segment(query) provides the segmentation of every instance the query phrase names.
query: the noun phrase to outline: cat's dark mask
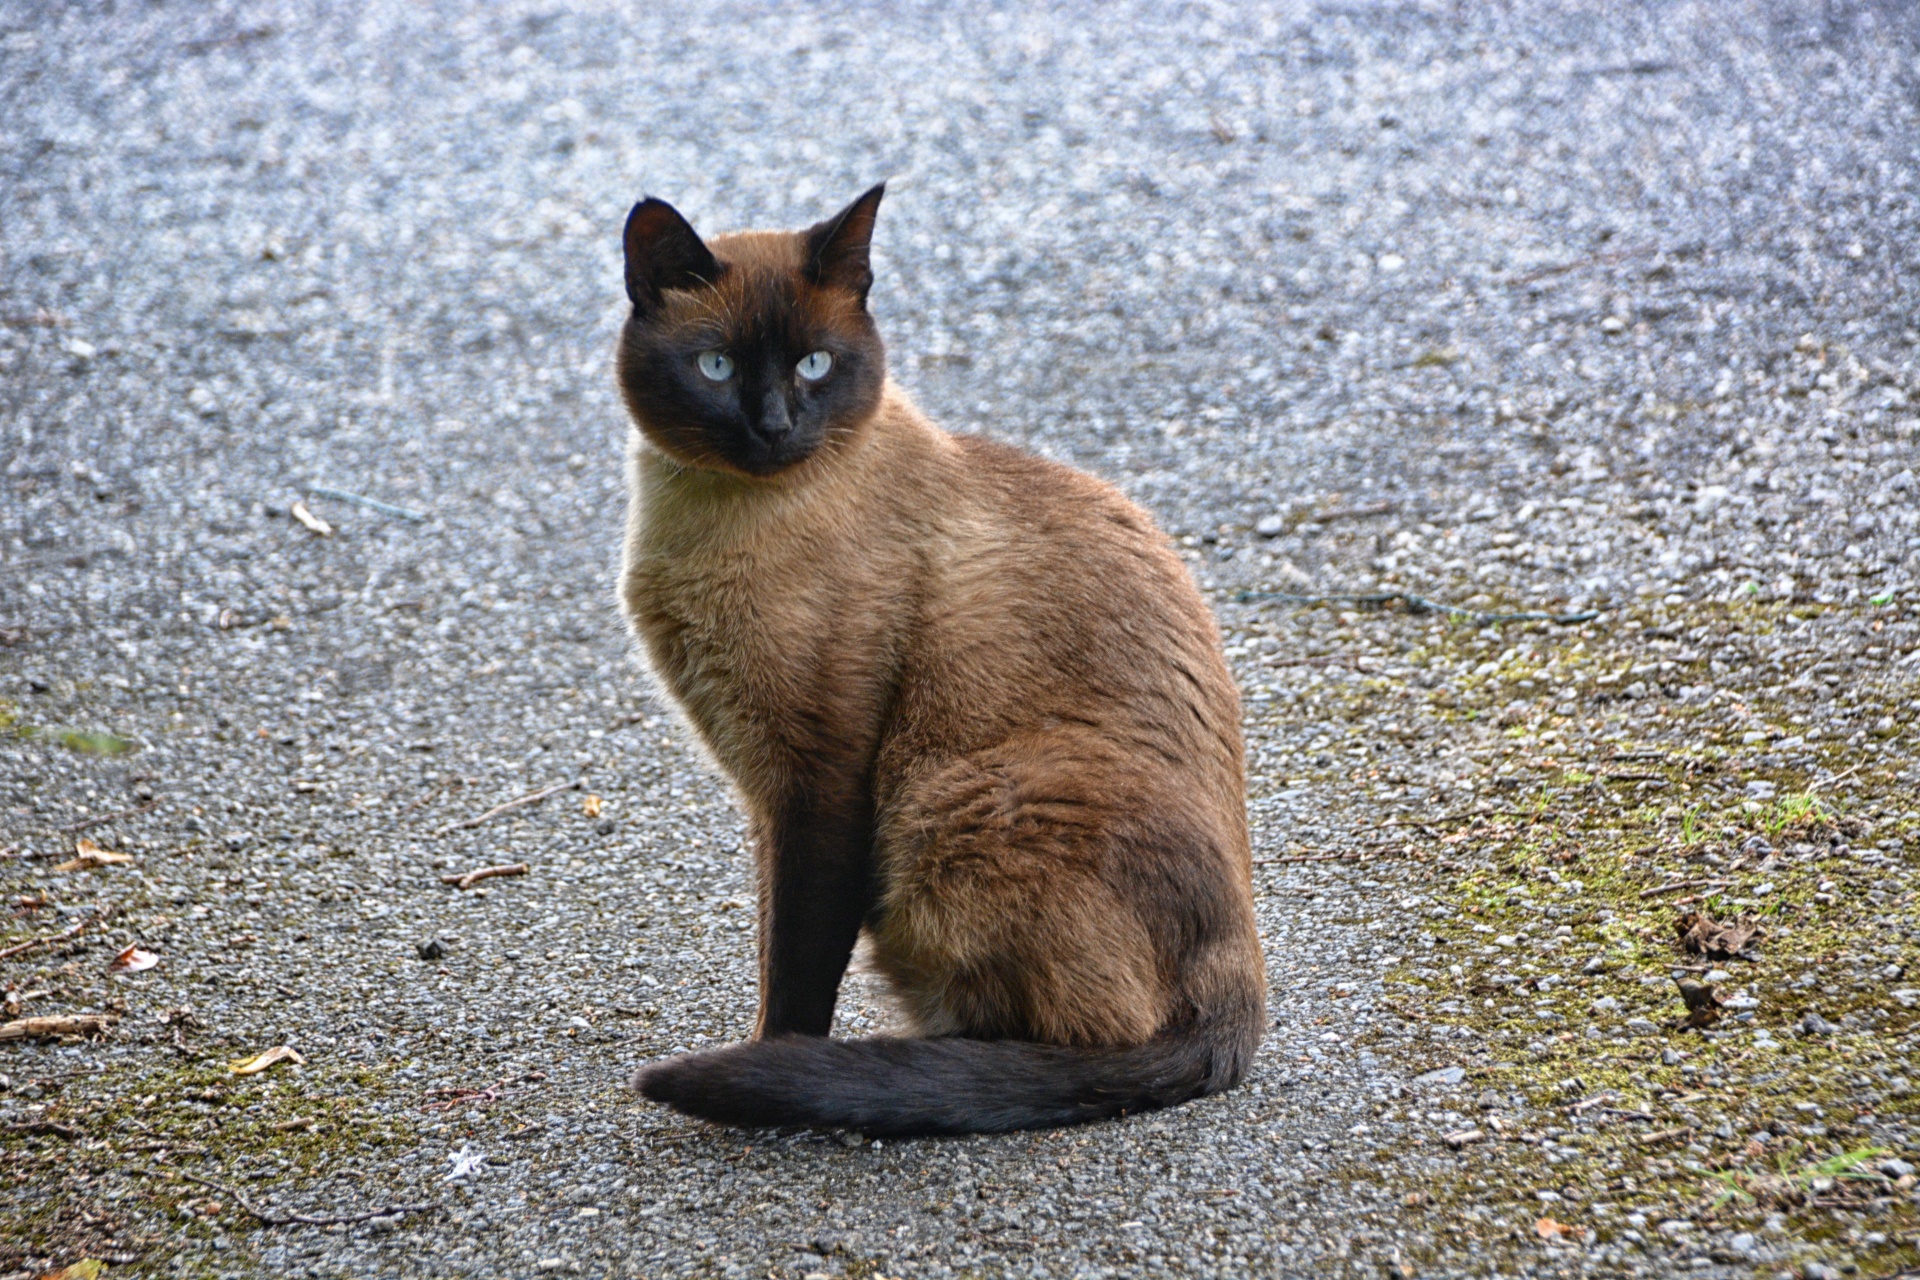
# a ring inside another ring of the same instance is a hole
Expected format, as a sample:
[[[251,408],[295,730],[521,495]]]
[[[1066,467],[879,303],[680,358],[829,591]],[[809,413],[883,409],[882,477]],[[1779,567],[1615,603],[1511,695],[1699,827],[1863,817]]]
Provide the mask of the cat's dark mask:
[[[632,309],[619,345],[618,368],[621,391],[638,425],[656,445],[686,465],[763,477],[794,467],[833,442],[852,438],[872,415],[880,400],[885,375],[883,346],[865,304],[872,282],[869,247],[884,187],[881,183],[828,220],[800,233],[736,233],[704,242],[684,218],[667,203],[648,197],[631,210],[624,232],[625,278]]]

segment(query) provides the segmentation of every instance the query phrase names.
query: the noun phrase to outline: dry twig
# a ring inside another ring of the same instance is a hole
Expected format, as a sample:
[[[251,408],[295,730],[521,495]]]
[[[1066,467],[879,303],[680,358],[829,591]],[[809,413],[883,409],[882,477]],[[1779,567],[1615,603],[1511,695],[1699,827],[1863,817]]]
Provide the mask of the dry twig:
[[[119,1019],[114,1015],[53,1015],[15,1020],[0,1026],[0,1041],[26,1038],[43,1039],[71,1035],[104,1034]]]
[[[1723,879],[1697,879],[1676,882],[1643,890],[1639,896],[1643,898],[1657,897],[1691,888],[1724,887],[1731,885],[1734,881]]]
[[[58,933],[28,940],[0,951],[0,961],[40,947],[69,939],[78,935],[90,926],[102,923],[113,915],[117,908],[111,908],[92,919],[82,921]]]
[[[1415,861],[1427,861],[1426,856],[1410,848],[1398,850],[1376,848],[1344,853],[1300,854],[1253,860],[1254,866],[1346,861],[1366,861],[1379,857],[1396,856],[1409,858]]]
[[[1835,784],[1851,776],[1866,767],[1867,762],[1863,761],[1842,772],[1817,781],[1808,787],[1806,794],[1810,795],[1824,787]]]
[[[1337,508],[1306,515],[1302,520],[1301,524],[1318,523],[1327,523],[1344,520],[1366,518],[1393,513],[1397,508],[1397,504],[1391,501],[1381,501],[1354,507]]]
[[[153,1170],[146,1171],[155,1174],[176,1176],[220,1192],[228,1196],[245,1211],[266,1226],[306,1225],[311,1226],[344,1225],[368,1221],[372,1219],[433,1210],[440,1206],[434,1203],[386,1206],[353,1214],[319,1216],[299,1214],[272,1215],[251,1204],[237,1189],[181,1170]]]
[[[1377,607],[1396,602],[1404,605],[1410,614],[1441,613],[1449,616],[1469,619],[1482,626],[1529,621],[1545,621],[1560,625],[1576,625],[1597,619],[1602,611],[1590,610],[1559,614],[1537,611],[1498,613],[1478,611],[1434,601],[1412,593],[1401,592],[1347,593],[1319,595],[1304,595],[1279,591],[1241,590],[1234,594],[1235,601],[1241,603],[1269,600],[1302,605],[1335,604],[1343,603]]]
[[[582,784],[578,779],[572,782],[558,784],[500,804],[477,816],[447,824],[436,830],[433,834],[438,837],[455,830],[476,827],[501,814],[516,808],[536,803],[558,792],[579,789]]]
[[[118,1149],[136,1152],[151,1152],[180,1155],[205,1155],[210,1153],[207,1147],[195,1145],[182,1145],[170,1142],[143,1142],[126,1145]]]
[[[67,1140],[75,1140],[82,1136],[80,1131],[66,1124],[49,1120],[41,1120],[9,1125],[5,1127],[4,1132],[24,1135],[47,1134]]]
[[[481,1089],[469,1087],[448,1087],[436,1088],[429,1091],[429,1097],[433,1100],[422,1103],[422,1109],[429,1112],[450,1110],[461,1105],[484,1105],[499,1101],[508,1084],[505,1079]]]
[[[1636,1140],[1641,1146],[1650,1146],[1682,1137],[1691,1131],[1690,1126],[1683,1125],[1643,1135]]]
[[[531,868],[525,862],[505,865],[481,868],[461,874],[447,874],[440,877],[442,883],[453,885],[462,891],[483,880],[498,877],[526,875]]]
[[[103,815],[93,817],[57,828],[56,834],[73,834],[126,817],[135,816],[151,811],[159,806],[160,801],[156,800],[144,804]]]
[[[425,521],[428,517],[425,513],[384,502],[359,494],[317,485],[309,485],[309,492],[321,497],[333,499],[413,522]]]
[[[1547,265],[1511,278],[1508,283],[1515,285],[1527,285],[1558,275],[1597,265],[1610,265],[1649,255],[1657,251],[1653,245],[1595,254],[1568,262]],[[1622,69],[1598,69],[1583,74],[1590,75],[1620,74]],[[1635,68],[1625,68],[1629,72]]]
[[[1409,826],[1417,827],[1432,824],[1493,818],[1528,818],[1539,821],[1555,815],[1546,810],[1477,810],[1427,817],[1389,820],[1375,823],[1367,830],[1376,830],[1394,827]]]

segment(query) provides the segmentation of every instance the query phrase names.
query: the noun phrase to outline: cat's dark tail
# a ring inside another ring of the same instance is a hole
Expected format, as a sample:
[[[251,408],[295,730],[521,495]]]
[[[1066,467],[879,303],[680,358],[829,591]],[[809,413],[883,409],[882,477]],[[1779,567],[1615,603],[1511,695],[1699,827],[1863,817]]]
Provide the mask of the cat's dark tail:
[[[843,1127],[871,1136],[989,1132],[1062,1126],[1160,1108],[1233,1087],[1243,1077],[1260,1039],[1265,1014],[1256,1008],[1250,1014],[1200,1020],[1135,1047],[1075,1048],[1007,1040],[880,1038],[837,1040],[802,1035],[770,1038],[665,1060],[637,1071],[632,1084],[645,1096],[697,1117],[729,1125]]]

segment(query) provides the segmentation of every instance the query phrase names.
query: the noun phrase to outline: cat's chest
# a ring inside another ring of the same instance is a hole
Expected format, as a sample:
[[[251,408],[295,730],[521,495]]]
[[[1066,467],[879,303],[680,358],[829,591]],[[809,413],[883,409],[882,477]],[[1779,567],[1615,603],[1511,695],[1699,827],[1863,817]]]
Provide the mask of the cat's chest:
[[[791,538],[755,539],[731,545],[709,538],[690,548],[638,539],[630,545],[622,598],[663,687],[679,702],[713,754],[749,795],[768,799],[805,777],[821,754],[819,737],[824,726],[858,726],[884,666],[873,626],[886,610],[863,605],[863,583],[820,549]]]
[[[654,670],[672,695],[684,704],[709,739],[722,732],[732,719],[771,721],[781,705],[781,690],[796,684],[795,639],[814,630],[804,611],[768,588],[778,575],[756,557],[741,553],[690,558],[655,550],[630,559],[623,593],[629,616],[645,645]]]

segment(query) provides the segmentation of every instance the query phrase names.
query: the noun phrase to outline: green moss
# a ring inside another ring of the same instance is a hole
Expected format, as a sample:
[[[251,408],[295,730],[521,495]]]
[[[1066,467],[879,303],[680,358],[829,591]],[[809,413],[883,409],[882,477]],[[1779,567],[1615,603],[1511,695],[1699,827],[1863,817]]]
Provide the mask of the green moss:
[[[184,1245],[222,1235],[243,1237],[257,1224],[230,1196],[167,1173],[176,1168],[241,1190],[257,1203],[274,1198],[263,1182],[296,1188],[361,1156],[415,1148],[420,1141],[412,1116],[387,1106],[375,1115],[367,1104],[388,1098],[395,1087],[385,1067],[277,1067],[259,1076],[237,1077],[224,1059],[178,1063],[130,1078],[107,1077],[113,1092],[78,1098],[70,1087],[50,1114],[85,1135],[73,1145],[11,1133],[0,1137],[1,1158],[42,1187],[13,1225],[15,1247],[31,1254],[56,1254],[71,1246],[71,1220],[97,1208],[87,1182],[118,1173],[142,1174],[138,1193],[120,1209],[151,1246],[140,1264],[158,1266]],[[222,1265],[243,1260],[228,1252]]]
[[[1531,1224],[1544,1215],[1613,1240],[1630,1212],[1757,1231],[1768,1212],[1784,1213],[1792,1245],[1829,1258],[1844,1235],[1829,1205],[1762,1205],[1726,1198],[1727,1179],[1807,1177],[1872,1145],[1856,1121],[1867,1067],[1909,1075],[1918,1014],[1887,999],[1885,984],[1855,981],[1863,965],[1920,976],[1920,935],[1876,921],[1914,916],[1910,861],[1895,888],[1879,886],[1887,872],[1832,849],[1920,833],[1895,774],[1913,762],[1887,753],[1874,759],[1830,738],[1800,745],[1785,764],[1763,744],[1824,723],[1786,684],[1748,678],[1737,657],[1712,670],[1717,643],[1826,617],[1833,627],[1865,621],[1836,607],[1736,603],[1629,609],[1577,630],[1511,626],[1495,637],[1467,626],[1430,626],[1402,660],[1440,675],[1438,688],[1315,688],[1316,710],[1348,713],[1359,727],[1415,704],[1436,730],[1477,741],[1474,808],[1490,815],[1432,832],[1448,868],[1424,886],[1451,914],[1421,922],[1439,945],[1385,973],[1401,1017],[1471,1030],[1470,1080],[1451,1098],[1419,1098],[1420,1110],[1454,1110],[1488,1137],[1459,1151],[1356,1163],[1349,1175],[1425,1205],[1416,1221],[1435,1230],[1433,1250],[1407,1249],[1416,1265],[1498,1247],[1538,1247]],[[1758,993],[1751,1022],[1770,1035],[1684,1032],[1674,971],[1728,970],[1720,991]],[[1702,961],[1677,949],[1678,919],[1696,909],[1720,919],[1752,912],[1768,931],[1755,960]],[[1920,1264],[1920,1206],[1909,1191],[1876,1208],[1870,1226],[1893,1242],[1857,1259],[1869,1274]],[[1888,668],[1847,687],[1856,727],[1888,715],[1901,724],[1914,687]],[[1709,684],[1727,694],[1704,706],[1668,698],[1662,687]],[[1881,1117],[1920,1114],[1920,1095],[1874,1101]],[[1833,1036],[1799,1036],[1797,1025],[1810,1011],[1842,1026]],[[1787,1132],[1756,1147],[1750,1135],[1771,1121]],[[1635,1018],[1655,1024],[1655,1035],[1626,1034]],[[1773,798],[1749,797],[1753,781],[1773,783]],[[1490,1089],[1499,1101],[1486,1113],[1474,1100]],[[1551,1161],[1540,1137],[1560,1129]],[[1816,780],[1845,774],[1844,788]]]

